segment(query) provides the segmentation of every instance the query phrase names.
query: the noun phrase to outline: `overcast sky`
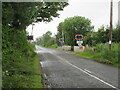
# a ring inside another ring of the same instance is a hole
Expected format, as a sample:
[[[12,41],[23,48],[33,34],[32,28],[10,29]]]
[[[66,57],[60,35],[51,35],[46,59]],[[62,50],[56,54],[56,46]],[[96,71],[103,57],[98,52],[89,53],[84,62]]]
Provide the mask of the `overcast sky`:
[[[40,36],[41,36],[48,31],[51,31],[53,34],[54,36],[57,32],[57,27],[60,22],[65,21],[63,20],[69,17],[80,16],[82,16],[88,18],[91,20],[92,24],[93,25],[95,26],[95,30],[96,30],[101,26],[103,25],[106,26],[108,25],[109,27],[110,17],[110,0],[69,0],[69,4],[68,6],[64,8],[64,10],[59,12],[60,16],[59,17],[61,18],[53,18],[53,21],[52,21],[48,23],[36,23],[33,29],[34,40]],[[118,1],[120,1],[120,0],[113,0],[114,4],[113,2],[113,25],[115,26],[117,24],[118,20]],[[31,24],[30,26],[28,26],[27,30],[30,34],[32,29],[32,28]]]

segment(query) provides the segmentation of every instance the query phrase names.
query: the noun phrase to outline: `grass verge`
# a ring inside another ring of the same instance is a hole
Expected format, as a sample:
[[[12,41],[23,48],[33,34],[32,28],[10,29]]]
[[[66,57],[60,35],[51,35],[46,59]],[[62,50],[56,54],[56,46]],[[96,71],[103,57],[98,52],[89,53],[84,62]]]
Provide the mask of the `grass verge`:
[[[34,73],[36,73],[34,76],[34,80],[33,78],[34,82],[33,85],[34,83],[34,88],[43,88],[42,82],[40,81],[42,81],[41,74],[41,70],[39,60],[39,56],[37,54],[34,61],[34,66],[33,64],[34,68]]]
[[[39,45],[39,46],[47,48],[57,48],[58,47],[57,44],[53,44],[55,45],[47,46],[43,46]]]
[[[111,60],[103,59],[101,56],[101,54],[96,52],[87,50],[88,51],[80,52],[74,52],[75,55],[85,58],[89,59],[102,63],[110,65],[117,67],[120,67],[120,63],[117,63]]]

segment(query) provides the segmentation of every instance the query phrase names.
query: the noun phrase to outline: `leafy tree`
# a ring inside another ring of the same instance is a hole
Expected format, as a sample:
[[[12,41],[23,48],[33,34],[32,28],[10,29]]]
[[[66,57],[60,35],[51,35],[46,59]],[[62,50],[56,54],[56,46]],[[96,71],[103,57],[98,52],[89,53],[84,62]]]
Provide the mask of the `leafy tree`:
[[[84,38],[84,45],[87,44],[91,46],[96,46],[96,44],[100,43],[104,43],[109,42],[109,37],[110,37],[109,33],[110,33],[109,27],[106,27],[106,28],[103,26],[101,26],[98,30],[97,32],[92,32],[94,31],[87,33],[87,34]],[[117,27],[113,28],[112,38],[112,42],[120,42],[120,38],[119,40],[120,36],[119,38],[120,31],[120,27],[119,26],[115,26]]]
[[[93,29],[93,26],[91,25],[91,21],[88,19],[84,17],[78,16],[74,16],[76,17],[73,17],[65,19],[65,21],[63,23],[59,24],[58,29],[58,33],[60,33],[59,27],[61,30],[62,28],[62,30],[64,34],[65,44],[68,45],[74,46],[76,43],[74,37],[75,39],[75,34],[83,34],[83,36],[84,36]]]
[[[98,30],[97,32],[92,31],[88,33],[87,34],[84,38],[84,45],[87,44],[91,46],[94,46],[98,43],[105,43],[109,41],[109,31],[108,27],[106,28],[103,26],[101,26]]]
[[[2,56],[3,62],[2,60],[3,74],[3,88],[19,88],[21,87],[25,88],[27,87],[31,88],[28,83],[22,83],[25,81],[29,80],[30,77],[29,77],[25,80],[22,78],[31,75],[35,74],[31,72],[34,69],[29,67],[33,65],[33,61],[35,57],[34,48],[32,45],[27,42],[26,32],[25,30],[27,26],[35,22],[49,22],[51,21],[53,17],[57,17],[60,15],[56,12],[62,10],[63,10],[63,8],[69,4],[62,2],[3,2],[2,5],[2,45],[2,52],[3,50]],[[31,83],[34,81],[28,81]],[[50,35],[50,33],[47,34]],[[31,71],[29,71],[30,69]]]
[[[59,39],[64,37],[63,32],[63,28],[64,30],[63,26],[64,22],[63,22],[59,23],[59,24],[57,28],[57,32],[58,30],[56,37],[57,46],[58,45],[60,45]]]
[[[49,31],[48,31],[40,37],[36,39],[36,43],[38,44],[46,47],[51,46],[55,44],[56,44],[56,39],[50,35],[52,35],[53,34]]]
[[[113,29],[113,40],[111,41],[116,42],[120,42],[120,26],[118,25],[117,24],[116,28]]]
[[[34,22],[43,21],[50,22],[52,19],[52,17],[57,17],[60,15],[56,12],[62,10],[63,10],[64,7],[68,5],[68,3],[62,2],[26,2],[28,3],[24,2],[5,2],[2,4],[3,10],[2,12],[3,16],[2,14],[3,24],[5,25],[19,29],[25,29],[28,25],[33,23]]]

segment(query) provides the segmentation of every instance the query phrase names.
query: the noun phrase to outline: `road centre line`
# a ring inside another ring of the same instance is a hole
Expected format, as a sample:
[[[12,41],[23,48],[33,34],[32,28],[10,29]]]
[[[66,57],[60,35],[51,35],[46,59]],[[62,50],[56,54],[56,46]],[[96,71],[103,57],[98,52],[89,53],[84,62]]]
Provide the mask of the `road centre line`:
[[[51,54],[66,62],[68,64],[77,69],[81,71],[94,78],[98,80],[99,81],[100,81],[105,84],[109,86],[118,90],[120,90],[120,89],[119,89],[116,87],[103,80],[96,76],[91,74],[91,71],[90,71],[86,69],[82,69],[70,63],[70,62],[63,58],[59,56],[55,55],[51,52],[50,51]]]

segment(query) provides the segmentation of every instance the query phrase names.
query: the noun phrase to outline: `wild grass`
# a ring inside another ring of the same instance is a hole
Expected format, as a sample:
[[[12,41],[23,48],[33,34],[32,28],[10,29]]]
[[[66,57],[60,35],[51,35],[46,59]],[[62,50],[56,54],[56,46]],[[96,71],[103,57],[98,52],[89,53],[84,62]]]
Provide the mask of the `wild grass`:
[[[76,55],[86,58],[90,59],[103,63],[111,65],[118,67],[120,67],[120,48],[119,50],[120,43],[114,43],[113,42],[112,47],[110,50],[109,48],[110,47],[102,43],[101,44],[97,44],[96,47],[96,51],[93,51],[89,49],[87,49],[83,52],[74,52]]]
[[[41,78],[41,74],[40,69],[39,59],[38,55],[34,52],[33,51],[29,51],[29,55],[31,56],[22,56],[19,58],[18,58],[19,56],[17,55],[20,55],[20,52],[16,52],[16,54],[13,55],[7,55],[9,56],[5,58],[8,59],[8,58],[12,60],[16,59],[16,61],[12,62],[7,62],[11,65],[5,67],[9,69],[3,71],[3,88],[42,88]],[[33,50],[35,48],[31,46]],[[17,56],[15,57],[14,55],[15,55]],[[4,64],[4,61],[3,62]]]
[[[56,44],[54,44],[50,46],[45,47],[47,46],[45,46],[39,45],[39,46],[47,48],[57,48],[59,46]]]

